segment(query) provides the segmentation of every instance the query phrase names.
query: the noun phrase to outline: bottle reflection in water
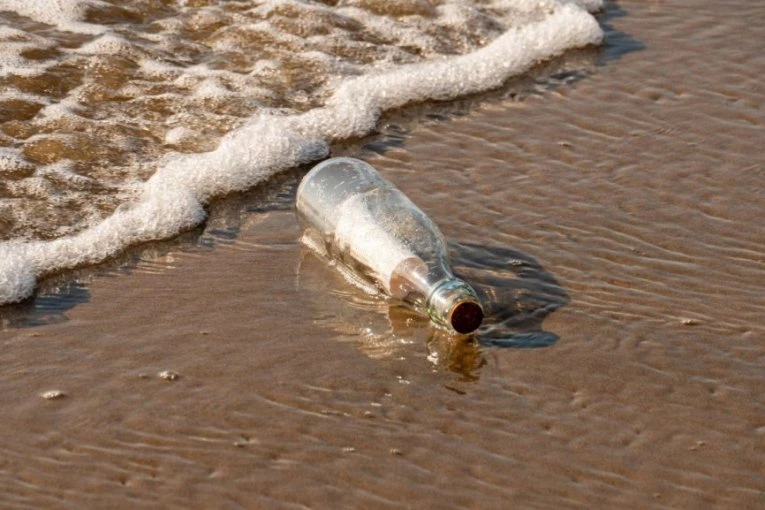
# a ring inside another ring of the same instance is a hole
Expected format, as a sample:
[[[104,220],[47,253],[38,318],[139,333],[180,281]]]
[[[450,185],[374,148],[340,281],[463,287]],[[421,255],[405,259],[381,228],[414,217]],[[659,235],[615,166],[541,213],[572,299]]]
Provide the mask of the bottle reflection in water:
[[[332,158],[317,165],[304,177],[298,189],[296,201],[298,214],[305,228],[303,239],[306,245],[335,264],[350,280],[364,288],[371,287],[410,304],[427,315],[437,324],[449,330],[463,334],[473,332],[482,322],[483,312],[476,293],[470,285],[454,276],[449,266],[445,240],[435,224],[400,191],[365,162],[350,158]]]

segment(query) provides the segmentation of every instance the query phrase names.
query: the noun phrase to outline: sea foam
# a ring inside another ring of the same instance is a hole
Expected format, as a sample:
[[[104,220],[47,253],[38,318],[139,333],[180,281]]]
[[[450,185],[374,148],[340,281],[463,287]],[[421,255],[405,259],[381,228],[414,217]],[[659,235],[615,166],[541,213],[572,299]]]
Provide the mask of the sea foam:
[[[204,205],[215,197],[254,186],[281,170],[326,157],[331,142],[370,133],[383,111],[430,99],[446,100],[499,87],[508,78],[525,72],[536,63],[558,55],[569,49],[599,43],[603,35],[597,22],[582,5],[591,9],[601,5],[595,1],[581,2],[549,1],[549,14],[534,22],[511,28],[484,47],[467,54],[416,63],[385,67],[381,70],[343,79],[323,105],[303,112],[284,115],[259,113],[222,138],[216,149],[205,153],[171,155],[160,161],[158,170],[140,186],[137,201],[124,204],[103,221],[74,235],[49,241],[7,242],[0,245],[0,303],[19,301],[32,295],[38,278],[61,270],[99,262],[135,244],[168,238],[205,221]],[[11,0],[16,9],[43,21],[81,30],[88,29],[77,22],[80,2],[57,0],[53,11],[39,10],[44,1]],[[124,44],[119,38],[110,36],[98,42],[107,52]],[[3,158],[7,167],[22,164],[6,154]],[[179,136],[185,131],[174,131],[168,137]]]
[[[20,15],[28,17],[38,22],[55,26],[63,30],[84,33],[100,33],[106,31],[106,27],[80,21],[85,15],[89,7],[107,6],[108,4],[95,0],[4,0],[0,5],[1,9],[15,12]]]

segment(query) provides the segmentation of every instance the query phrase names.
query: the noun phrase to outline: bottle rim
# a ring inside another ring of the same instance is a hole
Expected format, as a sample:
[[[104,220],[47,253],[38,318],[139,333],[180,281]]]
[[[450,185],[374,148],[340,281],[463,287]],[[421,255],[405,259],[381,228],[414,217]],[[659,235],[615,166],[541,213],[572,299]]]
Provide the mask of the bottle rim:
[[[434,322],[460,334],[468,334],[478,329],[484,318],[483,309],[475,291],[470,285],[457,278],[445,280],[436,286],[425,301],[428,314]]]

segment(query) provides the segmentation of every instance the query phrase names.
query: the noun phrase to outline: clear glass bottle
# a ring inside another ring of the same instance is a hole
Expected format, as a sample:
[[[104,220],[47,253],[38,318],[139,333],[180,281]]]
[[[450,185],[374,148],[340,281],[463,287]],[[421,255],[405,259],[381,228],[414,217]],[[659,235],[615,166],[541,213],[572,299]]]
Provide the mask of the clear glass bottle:
[[[315,166],[303,179],[298,188],[296,200],[298,215],[305,229],[304,243],[319,254],[338,264],[343,273],[365,286],[371,286],[393,297],[409,303],[426,314],[437,324],[457,333],[468,334],[479,327],[483,319],[483,310],[474,289],[453,274],[449,264],[445,239],[431,219],[392,184],[386,180],[370,165],[357,159],[341,157],[329,159]]]

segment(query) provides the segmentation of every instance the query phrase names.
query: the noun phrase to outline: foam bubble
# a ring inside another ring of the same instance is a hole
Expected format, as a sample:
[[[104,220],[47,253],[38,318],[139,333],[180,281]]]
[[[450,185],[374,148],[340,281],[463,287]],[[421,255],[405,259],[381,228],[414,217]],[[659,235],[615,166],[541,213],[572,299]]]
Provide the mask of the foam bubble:
[[[206,214],[202,206],[189,191],[179,186],[169,187],[159,185],[146,188],[141,198],[136,202],[123,205],[111,216],[99,224],[76,235],[47,242],[34,242],[23,245],[18,244],[9,246],[8,254],[18,256],[23,253],[24,258],[35,270],[38,275],[43,275],[62,269],[67,269],[99,262],[117,254],[128,246],[159,239],[168,238],[198,225],[205,219]],[[16,295],[16,293],[26,289],[17,286],[14,292],[3,290],[3,294],[15,295],[14,300],[21,300],[32,292]],[[5,272],[12,268],[0,266],[0,285],[4,283]]]
[[[9,190],[15,194],[33,198],[43,199],[54,193],[53,187],[47,179],[37,175],[35,175],[18,180],[11,181],[6,185]]]
[[[207,202],[213,197],[247,189],[259,183],[281,170],[321,158],[329,152],[327,142],[309,134],[298,134],[291,129],[289,117],[261,116],[253,119],[246,125],[224,137],[216,150],[207,153],[176,155],[169,158],[162,167],[145,185],[149,188],[160,186],[182,186],[190,191],[200,202]]]
[[[195,88],[194,95],[197,97],[215,99],[222,99],[231,95],[231,91],[224,86],[217,79],[205,79]]]
[[[165,143],[173,145],[178,145],[198,138],[201,136],[199,133],[184,126],[179,126],[169,130],[165,135]]]
[[[22,254],[23,250],[18,244],[9,244],[5,245],[0,245],[0,304],[5,303],[17,302],[31,295],[34,291],[36,285],[35,268]]]
[[[43,176],[52,177],[57,180],[66,182],[74,186],[88,186],[94,184],[94,180],[92,178],[79,174],[74,171],[71,163],[67,161],[62,161],[40,168],[38,173]]]
[[[329,139],[339,139],[366,134],[373,128],[381,112],[415,102],[431,99],[451,99],[497,87],[511,76],[522,73],[538,62],[559,55],[567,49],[601,42],[602,32],[596,20],[574,5],[570,4],[562,6],[543,21],[510,30],[487,46],[473,53],[442,60],[400,67],[382,73],[366,75],[345,81],[329,100],[327,107],[311,111],[295,118],[296,129],[321,133]]]
[[[107,55],[111,56],[116,55],[137,56],[137,52],[132,44],[124,38],[112,33],[106,33],[74,50],[74,53],[93,55]]]
[[[48,66],[44,63],[33,61],[24,57],[23,54],[29,50],[46,48],[50,45],[42,38],[30,38],[25,34],[19,37],[13,32],[7,32],[4,34],[0,34],[0,41],[3,43],[0,46],[0,77],[11,76],[11,75],[31,77],[41,75]]]
[[[91,34],[100,33],[108,29],[107,27],[81,22],[89,7],[108,5],[96,0],[4,0],[2,6],[4,10],[10,10],[39,22],[55,26],[63,30]]]
[[[4,174],[13,174],[22,172],[27,173],[32,173],[34,170],[34,166],[29,163],[26,159],[22,157],[18,151],[13,149],[0,147],[0,176]]]

